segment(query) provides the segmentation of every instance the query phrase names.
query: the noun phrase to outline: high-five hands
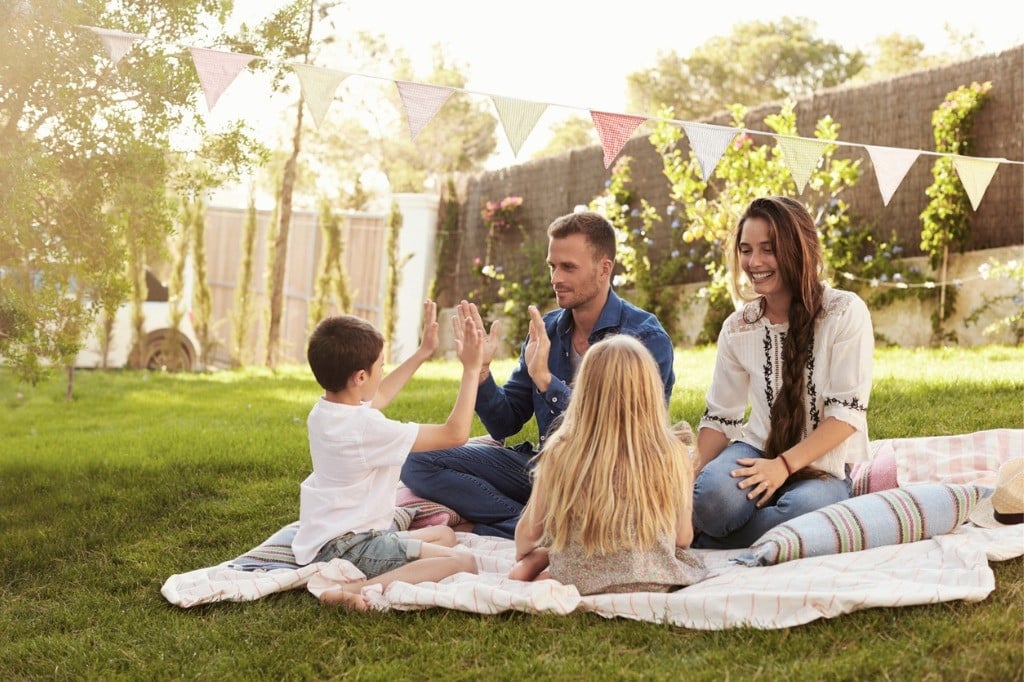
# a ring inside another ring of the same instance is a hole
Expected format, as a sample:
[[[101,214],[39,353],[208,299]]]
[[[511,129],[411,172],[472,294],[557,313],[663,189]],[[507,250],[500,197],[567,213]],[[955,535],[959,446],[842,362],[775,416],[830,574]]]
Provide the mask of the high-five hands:
[[[539,391],[546,392],[551,382],[551,373],[548,366],[548,362],[550,350],[550,340],[547,335],[543,319],[538,309],[534,304],[528,307],[530,318],[528,342],[525,351],[525,359],[528,373]]]
[[[455,341],[456,353],[464,368],[476,371],[480,371],[485,353],[486,339],[482,329],[476,327],[475,322],[469,317],[463,318],[461,327],[457,320],[457,316],[453,316],[453,328],[457,329]]]
[[[482,338],[482,352],[481,379],[485,378],[489,369],[489,365],[496,353],[501,341],[500,332],[500,322],[496,320],[492,324],[488,334],[476,304],[470,303],[463,299],[456,308],[456,313],[452,318],[453,332],[457,346],[463,339],[468,322],[474,330],[479,332]]]

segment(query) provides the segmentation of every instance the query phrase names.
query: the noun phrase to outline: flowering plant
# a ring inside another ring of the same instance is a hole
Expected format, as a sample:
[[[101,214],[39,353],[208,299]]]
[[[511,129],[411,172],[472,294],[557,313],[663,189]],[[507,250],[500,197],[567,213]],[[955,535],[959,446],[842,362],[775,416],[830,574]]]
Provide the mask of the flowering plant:
[[[520,226],[519,214],[523,201],[522,197],[514,196],[508,196],[498,201],[487,201],[481,211],[481,217],[491,234],[506,232],[512,228],[516,228]]]

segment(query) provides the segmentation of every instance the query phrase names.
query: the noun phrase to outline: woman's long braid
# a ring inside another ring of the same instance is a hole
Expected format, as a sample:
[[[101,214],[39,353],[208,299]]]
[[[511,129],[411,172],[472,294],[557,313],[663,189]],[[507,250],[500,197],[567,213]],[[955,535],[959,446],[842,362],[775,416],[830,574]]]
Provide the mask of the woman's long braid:
[[[782,362],[783,367],[782,386],[776,399],[770,410],[770,431],[765,447],[765,457],[774,458],[802,440],[806,420],[804,398],[807,366],[811,351],[814,323],[814,317],[803,302],[794,298],[789,311],[789,330],[783,343]]]
[[[777,252],[782,252],[780,265],[792,294],[788,315],[789,329],[783,344],[783,383],[778,396],[770,410],[771,429],[766,443],[765,453],[768,458],[775,458],[805,438],[806,420],[806,407],[804,403],[808,366],[813,349],[814,323],[821,309],[825,289],[818,276],[821,264],[821,255],[817,231],[809,215],[796,201],[779,197],[779,205],[784,209],[776,224],[777,233],[784,232],[785,238],[777,237]],[[812,472],[805,470],[796,474],[799,479],[805,477]]]

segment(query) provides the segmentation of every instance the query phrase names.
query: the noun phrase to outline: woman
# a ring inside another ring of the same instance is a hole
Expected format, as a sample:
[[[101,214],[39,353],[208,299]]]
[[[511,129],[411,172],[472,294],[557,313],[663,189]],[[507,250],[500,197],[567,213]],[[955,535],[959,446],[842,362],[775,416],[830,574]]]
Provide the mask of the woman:
[[[799,202],[785,197],[755,198],[738,222],[731,253],[733,285],[746,304],[727,319],[719,335],[716,365],[698,435],[698,473],[694,490],[694,524],[698,533],[693,546],[705,548],[738,548],[751,546],[765,531],[792,518],[850,497],[849,464],[869,458],[866,414],[871,384],[873,332],[867,307],[857,295],[829,287],[821,281],[822,260],[817,231],[810,214]]]

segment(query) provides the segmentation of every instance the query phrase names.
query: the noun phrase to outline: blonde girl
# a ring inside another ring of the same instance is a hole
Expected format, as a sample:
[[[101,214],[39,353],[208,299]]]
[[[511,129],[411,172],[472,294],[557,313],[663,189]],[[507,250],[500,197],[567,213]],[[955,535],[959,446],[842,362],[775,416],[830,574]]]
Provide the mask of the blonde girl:
[[[667,591],[696,582],[706,575],[702,562],[690,553],[676,550],[688,547],[693,537],[691,517],[692,465],[685,444],[674,435],[668,419],[661,379],[653,356],[638,340],[626,335],[615,335],[596,343],[584,354],[564,419],[537,458],[532,492],[515,532],[517,562],[509,577],[525,580],[550,577],[567,584],[574,584],[581,594],[633,591]]]

